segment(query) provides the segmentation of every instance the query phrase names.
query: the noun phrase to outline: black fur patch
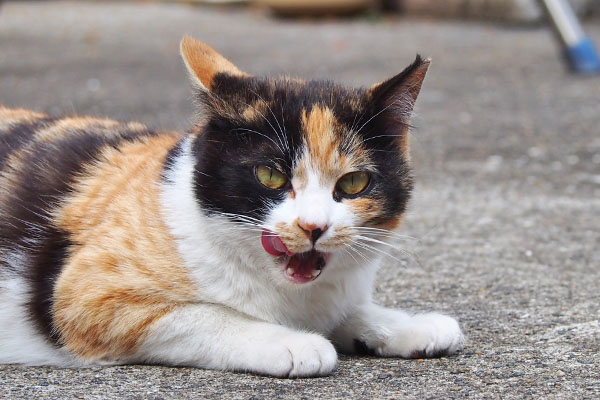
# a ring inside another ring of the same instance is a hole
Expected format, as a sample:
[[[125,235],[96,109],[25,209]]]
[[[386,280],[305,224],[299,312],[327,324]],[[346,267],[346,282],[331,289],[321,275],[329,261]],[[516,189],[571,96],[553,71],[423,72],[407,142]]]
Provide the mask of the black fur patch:
[[[11,154],[29,144],[34,138],[35,132],[40,129],[51,124],[53,119],[49,117],[35,120],[33,123],[21,123],[12,125],[8,130],[0,131],[0,170],[3,169],[7,160]]]
[[[362,341],[358,339],[354,339],[354,348],[355,352],[357,355],[366,356],[376,356],[376,354],[374,350],[370,348]]]
[[[70,240],[67,233],[50,226],[46,233],[46,238],[36,252],[30,263],[37,268],[31,268],[31,288],[30,311],[39,329],[55,344],[59,344],[59,338],[52,321],[53,294],[55,283],[68,256],[68,252],[73,244]]]
[[[165,173],[173,167],[176,160],[183,152],[182,148],[182,144],[185,139],[180,139],[178,143],[169,150],[165,159],[162,172],[162,179],[165,180],[166,178]]]
[[[408,357],[412,359],[433,358],[438,358],[446,356],[450,355],[449,354],[449,348],[445,348],[447,349],[438,349],[434,352],[433,353],[427,354],[425,350],[415,351]]]

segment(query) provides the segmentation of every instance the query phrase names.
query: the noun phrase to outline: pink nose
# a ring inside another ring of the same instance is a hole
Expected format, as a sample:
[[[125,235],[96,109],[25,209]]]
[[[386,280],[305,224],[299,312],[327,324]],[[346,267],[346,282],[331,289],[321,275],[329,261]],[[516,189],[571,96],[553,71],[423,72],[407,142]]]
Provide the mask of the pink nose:
[[[299,220],[298,225],[306,235],[312,242],[314,244],[322,235],[328,228],[327,224],[324,226],[319,226],[315,224],[307,223],[300,221]]]

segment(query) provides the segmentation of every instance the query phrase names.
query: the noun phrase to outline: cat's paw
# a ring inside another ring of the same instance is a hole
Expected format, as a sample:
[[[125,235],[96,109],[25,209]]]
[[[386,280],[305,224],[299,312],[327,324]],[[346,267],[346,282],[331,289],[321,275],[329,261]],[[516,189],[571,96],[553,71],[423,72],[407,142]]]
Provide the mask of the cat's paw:
[[[456,320],[448,316],[434,313],[418,315],[413,317],[399,329],[391,334],[382,346],[377,349],[377,353],[386,356],[400,356],[406,358],[425,358],[438,357],[455,354],[464,348],[465,338]]]
[[[257,355],[258,365],[255,371],[263,374],[280,377],[311,377],[328,375],[334,370],[337,360],[337,354],[333,345],[327,340],[320,335],[314,334],[293,332],[279,337]]]

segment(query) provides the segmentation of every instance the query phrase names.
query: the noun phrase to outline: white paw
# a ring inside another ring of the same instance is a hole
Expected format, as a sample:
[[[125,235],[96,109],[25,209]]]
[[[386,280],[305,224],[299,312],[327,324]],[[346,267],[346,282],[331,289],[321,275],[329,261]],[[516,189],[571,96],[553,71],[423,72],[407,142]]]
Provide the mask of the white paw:
[[[464,348],[465,338],[456,320],[450,317],[444,315],[433,313],[414,316],[391,334],[384,344],[375,350],[378,354],[386,356],[400,356],[406,358],[422,358],[437,357],[455,354]]]
[[[268,347],[266,346],[257,356],[255,372],[280,377],[307,377],[322,376],[330,374],[334,370],[337,360],[337,354],[333,345],[327,340],[319,335],[306,333],[292,332],[281,336],[274,340]]]

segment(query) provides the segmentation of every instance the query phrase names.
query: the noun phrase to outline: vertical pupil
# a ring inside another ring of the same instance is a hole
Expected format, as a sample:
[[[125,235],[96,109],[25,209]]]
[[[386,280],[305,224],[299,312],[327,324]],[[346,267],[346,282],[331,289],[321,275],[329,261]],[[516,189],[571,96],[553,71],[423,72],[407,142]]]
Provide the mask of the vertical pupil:
[[[273,169],[270,169],[270,175],[269,179],[272,180],[273,176]]]
[[[352,174],[351,177],[351,183],[353,187],[354,185],[354,174]]]

